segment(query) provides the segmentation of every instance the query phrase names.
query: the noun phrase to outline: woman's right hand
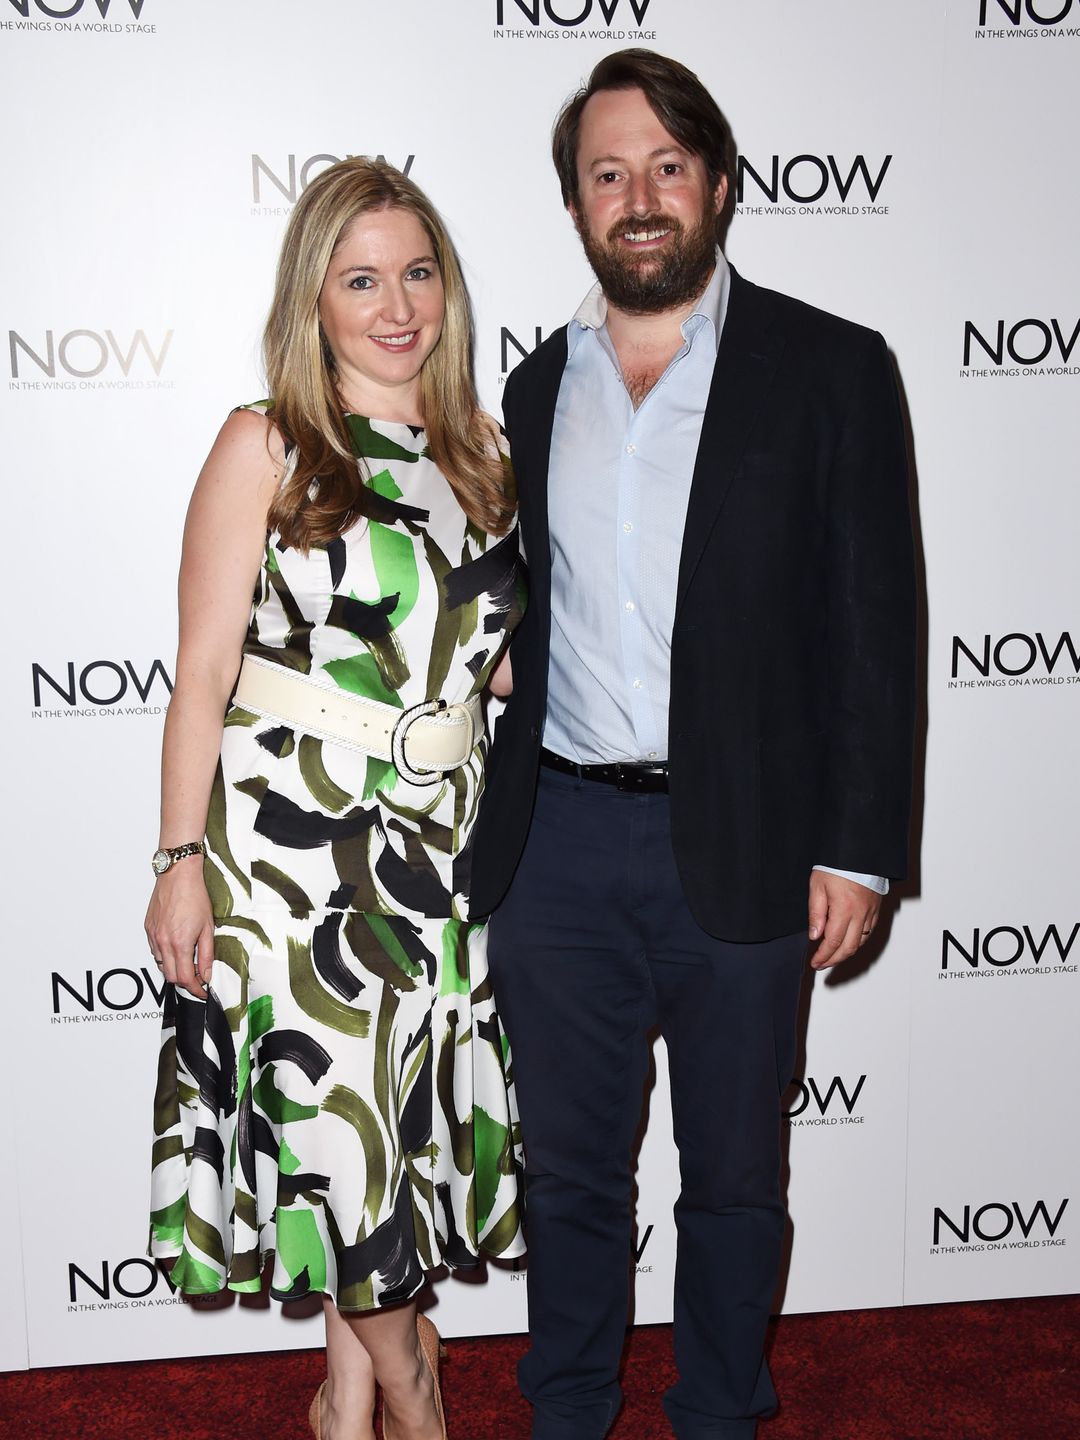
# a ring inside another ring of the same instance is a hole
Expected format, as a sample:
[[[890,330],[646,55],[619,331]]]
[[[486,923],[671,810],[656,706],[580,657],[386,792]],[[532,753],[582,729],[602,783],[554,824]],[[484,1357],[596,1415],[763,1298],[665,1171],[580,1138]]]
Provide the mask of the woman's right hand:
[[[169,844],[179,838],[203,834],[221,745],[223,720],[236,679],[251,612],[252,598],[266,545],[267,514],[284,466],[284,445],[275,427],[261,414],[240,410],[227,419],[200,474],[187,514],[180,577],[180,639],[172,697],[164,725],[160,834]],[[191,856],[178,861],[157,880],[144,923],[151,949],[167,980],[203,1000],[210,981],[214,946],[212,909],[199,860]]]
[[[144,925],[152,954],[168,982],[181,986],[196,998],[205,1000],[210,981],[214,955],[214,927],[211,903],[203,878],[201,861],[197,856],[177,861],[165,874],[157,878]]]

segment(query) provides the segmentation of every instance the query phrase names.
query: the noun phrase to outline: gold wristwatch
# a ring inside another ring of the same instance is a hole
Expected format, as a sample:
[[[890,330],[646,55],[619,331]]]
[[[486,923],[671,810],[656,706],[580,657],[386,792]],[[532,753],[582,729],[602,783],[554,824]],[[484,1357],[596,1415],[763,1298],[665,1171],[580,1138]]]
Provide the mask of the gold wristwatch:
[[[205,847],[203,841],[196,841],[187,843],[178,847],[158,849],[153,855],[151,863],[155,876],[160,876],[166,873],[176,862],[195,855],[205,855]]]

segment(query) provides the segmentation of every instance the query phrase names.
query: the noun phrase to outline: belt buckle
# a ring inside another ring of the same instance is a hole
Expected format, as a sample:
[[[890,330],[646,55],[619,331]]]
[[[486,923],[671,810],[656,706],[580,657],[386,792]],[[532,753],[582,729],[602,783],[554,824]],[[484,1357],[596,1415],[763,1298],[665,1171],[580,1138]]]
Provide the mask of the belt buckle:
[[[615,788],[622,793],[633,793],[641,789],[641,772],[640,767],[635,767],[622,762],[615,762]]]
[[[414,769],[407,760],[405,754],[405,743],[409,729],[414,721],[423,717],[443,712],[449,707],[442,698],[414,705],[403,711],[395,723],[391,735],[391,756],[393,764],[401,777],[410,783],[420,786],[428,786],[441,782],[445,773],[440,770],[422,771]]]
[[[616,789],[624,793],[652,793],[660,787],[648,783],[663,773],[662,764],[658,764],[616,762],[615,769],[616,773],[615,782]]]

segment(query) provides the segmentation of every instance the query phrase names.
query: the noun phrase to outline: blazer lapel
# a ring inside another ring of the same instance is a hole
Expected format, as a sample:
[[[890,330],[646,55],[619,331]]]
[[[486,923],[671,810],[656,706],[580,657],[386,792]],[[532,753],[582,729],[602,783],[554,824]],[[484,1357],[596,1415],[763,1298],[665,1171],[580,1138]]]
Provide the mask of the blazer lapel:
[[[775,375],[785,341],[773,319],[769,295],[732,271],[728,311],[723,328],[699,442],[686,517],[676,597],[676,616],[735,477],[752,428]]]
[[[560,385],[567,358],[566,331],[562,328],[537,355],[528,375],[529,392],[527,396],[513,396],[510,410],[512,458],[519,478],[519,505],[531,586],[535,589],[541,583],[546,589],[550,582],[550,542],[548,524],[548,473],[553,424]]]

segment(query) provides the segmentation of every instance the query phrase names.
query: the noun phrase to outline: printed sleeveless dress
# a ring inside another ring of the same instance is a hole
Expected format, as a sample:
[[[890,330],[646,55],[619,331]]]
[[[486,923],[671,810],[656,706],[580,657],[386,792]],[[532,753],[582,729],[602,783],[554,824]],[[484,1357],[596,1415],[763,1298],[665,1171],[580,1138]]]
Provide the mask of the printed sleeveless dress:
[[[510,1082],[508,1046],[495,1009],[486,967],[484,927],[467,921],[470,836],[482,787],[486,739],[479,740],[468,763],[435,785],[413,786],[384,762],[231,706],[207,819],[205,874],[216,922],[215,962],[206,1002],[170,986],[165,1000],[154,1122],[150,1254],[175,1260],[171,1281],[185,1292],[256,1291],[272,1251],[271,1294],[283,1300],[326,1291],[346,1310],[360,1311],[405,1300],[423,1284],[426,1269],[475,1265],[480,1250],[503,1257],[522,1254],[518,1192],[520,1141]],[[270,534],[243,652],[402,709],[435,697],[458,703],[481,690],[522,612],[524,580],[516,530],[497,540],[471,525],[414,427],[349,416],[347,427],[376,502],[372,516],[305,556]]]

